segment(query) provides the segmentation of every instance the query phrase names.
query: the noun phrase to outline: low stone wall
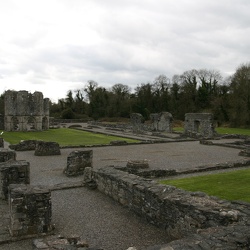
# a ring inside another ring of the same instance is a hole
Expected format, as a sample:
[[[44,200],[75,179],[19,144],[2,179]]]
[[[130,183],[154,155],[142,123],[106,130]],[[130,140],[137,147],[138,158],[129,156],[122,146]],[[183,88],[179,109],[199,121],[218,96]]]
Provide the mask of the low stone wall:
[[[15,144],[9,145],[9,148],[16,151],[24,151],[35,150],[36,146],[37,140],[24,140],[22,141],[21,141],[17,144]]]
[[[92,178],[96,183],[99,190],[133,211],[140,216],[144,217],[147,221],[157,226],[166,230],[172,239],[180,239],[191,234],[196,234],[201,230],[208,230],[213,227],[225,227],[227,228],[235,226],[244,227],[250,225],[249,214],[250,204],[236,204],[221,200],[214,197],[210,197],[203,193],[199,192],[189,192],[170,186],[159,184],[149,179],[142,178],[138,176],[117,170],[112,167],[108,167],[92,171]],[[241,240],[247,242],[247,237]],[[218,234],[213,237],[220,237]],[[155,249],[162,249],[160,248],[152,248]]]
[[[59,144],[57,142],[53,142],[37,141],[35,151],[35,156],[44,156],[59,155],[61,154]]]

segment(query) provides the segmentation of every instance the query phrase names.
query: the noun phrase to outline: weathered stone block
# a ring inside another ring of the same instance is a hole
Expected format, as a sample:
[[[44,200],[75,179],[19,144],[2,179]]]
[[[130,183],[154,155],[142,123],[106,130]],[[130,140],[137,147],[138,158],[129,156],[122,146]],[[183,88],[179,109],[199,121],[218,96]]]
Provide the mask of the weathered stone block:
[[[9,187],[9,196],[10,218],[10,231],[11,235],[15,237],[22,236],[40,234],[46,234],[53,230],[53,226],[51,223],[51,216],[52,212],[51,201],[51,191],[43,187],[33,186],[21,184],[11,184]]]
[[[37,140],[25,140],[21,141],[17,144],[13,144],[9,146],[9,148],[14,150],[17,151],[24,151],[35,150],[36,146]]]
[[[128,161],[127,164],[127,168],[130,169],[144,169],[149,168],[149,164],[147,160],[138,160],[136,161]]]
[[[16,152],[12,150],[4,149],[0,149],[0,162],[5,162],[9,160],[16,160]]]
[[[55,155],[59,155],[61,154],[59,144],[57,142],[53,142],[37,141],[35,151],[35,156],[46,156]]]
[[[67,166],[64,172],[67,176],[74,176],[83,175],[84,173],[85,168],[90,167],[92,168],[93,152],[93,150],[85,150],[83,151],[75,151],[71,152],[67,158]]]
[[[8,189],[10,184],[29,184],[30,182],[30,166],[29,162],[22,160],[16,161],[12,160],[14,161],[3,162],[5,163],[0,163],[0,181],[1,187],[0,185],[1,191],[1,198],[7,200],[8,198]]]

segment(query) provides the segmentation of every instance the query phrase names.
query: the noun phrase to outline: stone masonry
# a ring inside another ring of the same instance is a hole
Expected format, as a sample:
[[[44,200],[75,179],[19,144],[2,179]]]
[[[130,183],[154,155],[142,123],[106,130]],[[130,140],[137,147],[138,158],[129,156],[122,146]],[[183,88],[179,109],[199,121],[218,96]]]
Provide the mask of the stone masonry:
[[[153,131],[166,132],[172,132],[172,128],[173,118],[172,114],[168,112],[160,112],[162,113],[158,113],[150,114],[151,122],[152,120],[152,129]]]
[[[53,227],[51,223],[52,208],[51,205],[51,193],[48,189],[41,187],[35,187],[28,185],[19,185],[12,184],[10,187],[9,199],[10,213],[10,232],[13,237],[42,234],[47,234],[52,231]]]
[[[53,142],[37,141],[34,155],[39,156],[46,156],[55,155],[59,155],[61,154],[59,144],[57,142]]]
[[[189,113],[185,114],[185,121],[184,134],[185,134],[192,137],[194,136],[197,137],[197,135],[201,135],[201,137],[207,137],[209,138],[214,137],[215,133],[213,125],[213,114],[209,113]]]
[[[11,160],[13,161],[9,161],[2,163],[0,163],[0,174],[1,194],[1,198],[6,200],[8,199],[9,185],[12,184],[29,184],[30,182],[30,166],[29,162],[22,160],[17,161]]]
[[[189,237],[198,238],[200,245],[209,245],[209,240],[215,245],[220,243],[221,249],[236,249],[240,241],[242,246],[249,244],[249,238],[248,234],[244,234],[247,228],[249,233],[250,218],[249,213],[250,205],[246,203],[233,203],[209,196],[201,192],[189,192],[170,186],[158,184],[152,180],[143,178],[117,170],[112,167],[106,167],[92,171],[92,178],[96,183],[99,190],[112,198],[144,218],[149,222],[161,228],[165,229],[173,240]],[[221,241],[220,238],[223,232],[230,232],[231,236],[229,240]],[[185,249],[189,243],[184,238],[184,242],[175,243],[181,247],[175,249]],[[211,240],[207,237],[210,231],[213,232]],[[160,246],[151,249],[162,249]],[[217,235],[215,230],[220,231]],[[191,248],[194,249],[204,249],[202,248]],[[175,244],[173,241],[170,246]],[[208,247],[206,249],[212,249]]]
[[[12,150],[1,148],[0,151],[0,162],[5,162],[9,160],[16,160],[16,152]]]
[[[26,131],[33,130],[40,131],[49,129],[49,98],[43,98],[43,94],[40,92],[35,92],[32,94],[27,91],[13,91],[9,90],[5,92],[5,110],[4,123],[5,131]]]
[[[130,117],[130,121],[132,125],[133,132],[136,133],[140,133],[143,129],[143,123],[144,119],[142,115],[138,113],[131,113]]]
[[[94,150],[86,150],[82,151],[75,151],[71,152],[67,158],[67,166],[64,172],[67,176],[74,176],[83,175],[86,167],[91,167],[92,169],[93,151]]]

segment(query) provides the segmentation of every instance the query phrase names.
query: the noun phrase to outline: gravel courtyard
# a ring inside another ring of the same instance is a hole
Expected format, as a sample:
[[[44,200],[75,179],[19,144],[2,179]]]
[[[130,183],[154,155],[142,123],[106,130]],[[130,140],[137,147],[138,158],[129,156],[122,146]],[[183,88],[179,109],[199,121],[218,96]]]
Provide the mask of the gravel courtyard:
[[[89,190],[85,187],[55,191],[52,192],[52,207],[53,211],[52,220],[56,227],[55,234],[68,235],[75,234],[80,236],[88,241],[91,247],[98,246],[108,250],[124,250],[131,246],[135,246],[138,249],[145,249],[146,246],[167,243],[169,240],[165,232],[151,225],[128,210],[96,190]],[[151,169],[178,169],[193,168],[198,166],[228,162],[232,162],[244,159],[244,157],[238,155],[239,149],[216,146],[208,146],[199,144],[196,140],[191,142],[177,142],[154,144],[148,144],[124,146],[92,147],[86,149],[93,149],[93,167],[96,168],[104,167],[108,165],[125,166],[128,160],[140,160],[147,159]],[[68,178],[63,174],[63,170],[66,166],[68,154],[75,150],[84,150],[84,148],[69,148],[67,149],[61,149],[61,155],[48,157],[40,156],[34,156],[34,151],[17,152],[17,160],[25,160],[30,162],[31,185],[52,185],[69,182],[79,181],[82,177],[74,177]],[[7,250],[32,249],[31,240],[27,240],[8,244],[0,245],[0,249]]]

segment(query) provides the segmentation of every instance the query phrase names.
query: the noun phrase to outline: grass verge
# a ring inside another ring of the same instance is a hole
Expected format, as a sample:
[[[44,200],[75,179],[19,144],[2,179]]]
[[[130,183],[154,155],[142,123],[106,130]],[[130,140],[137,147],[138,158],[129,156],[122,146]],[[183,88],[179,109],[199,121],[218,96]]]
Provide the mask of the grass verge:
[[[245,170],[240,170],[227,172],[218,174],[214,174],[202,176],[198,176],[189,178],[178,179],[172,180],[166,180],[160,181],[160,183],[175,186],[182,189],[195,192],[196,191],[201,191],[210,195],[218,197],[222,199],[231,200],[239,200],[243,201],[250,202],[250,169]]]
[[[135,143],[140,141],[131,139],[107,135],[88,132],[74,129],[64,128],[58,129],[51,129],[46,131],[36,132],[4,132],[1,137],[3,137],[5,141],[9,142],[11,144],[16,144],[23,140],[38,140],[58,142],[60,146],[68,146],[89,145],[93,145],[108,144],[112,141],[121,140],[126,141],[129,143]]]

